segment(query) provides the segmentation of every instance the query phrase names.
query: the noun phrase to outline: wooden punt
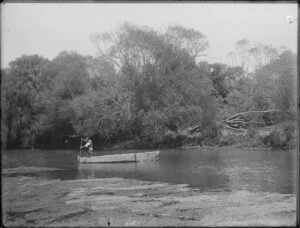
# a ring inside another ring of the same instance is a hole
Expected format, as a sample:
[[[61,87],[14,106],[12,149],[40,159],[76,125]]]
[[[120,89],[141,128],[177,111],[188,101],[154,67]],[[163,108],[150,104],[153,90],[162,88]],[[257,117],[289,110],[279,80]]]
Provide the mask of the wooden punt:
[[[149,152],[135,153],[122,154],[104,155],[100,156],[82,157],[78,156],[78,161],[81,163],[120,163],[131,162],[150,161],[154,161],[158,160],[159,152],[160,151],[153,151]]]

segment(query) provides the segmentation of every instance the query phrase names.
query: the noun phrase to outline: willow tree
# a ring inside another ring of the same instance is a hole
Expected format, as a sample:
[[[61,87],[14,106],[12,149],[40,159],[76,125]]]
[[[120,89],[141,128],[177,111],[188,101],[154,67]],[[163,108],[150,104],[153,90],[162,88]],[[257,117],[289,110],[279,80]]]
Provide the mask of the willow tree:
[[[296,59],[297,61],[296,55],[290,51],[285,51],[276,59],[275,59],[268,64],[261,68],[256,71],[256,81],[257,79],[256,92],[254,98],[255,103],[258,105],[258,108],[265,109],[275,108],[287,113],[295,115],[296,109],[296,87],[297,83],[296,78],[297,64]]]
[[[226,123],[230,128],[230,125],[245,128],[270,125],[274,125],[280,123],[286,124],[289,120],[293,124],[296,117],[296,92],[297,58],[295,54],[290,51],[285,51],[277,58],[272,60],[264,66],[256,70],[252,79],[248,78],[242,86],[243,90],[239,90],[239,93],[231,93],[227,98],[228,106],[243,108],[237,113],[230,112],[232,116],[227,117],[220,122]],[[251,100],[245,99],[246,94],[250,95]],[[240,93],[244,90],[244,94]]]
[[[106,32],[92,36],[92,40],[95,44],[97,48],[99,56],[113,64],[118,74],[121,87],[132,94],[127,101],[131,106],[130,113],[131,118],[139,119],[144,133],[149,132],[157,132],[160,127],[165,126],[166,129],[176,122],[178,128],[181,124],[179,120],[183,118],[183,113],[175,111],[184,109],[185,113],[194,112],[197,107],[199,115],[192,115],[195,122],[200,121],[203,107],[205,103],[205,98],[208,98],[212,89],[209,79],[204,77],[198,68],[196,62],[201,57],[208,46],[208,42],[204,34],[193,29],[183,27],[178,25],[170,26],[164,31],[157,31],[148,27],[139,27],[125,22],[118,30],[114,31]],[[153,125],[152,130],[148,129],[150,120],[158,119]],[[174,118],[176,114],[178,118]]]
[[[254,70],[256,70],[268,64],[272,61],[278,58],[280,53],[280,49],[275,48],[270,45],[265,45],[258,43],[257,43],[253,45],[253,48],[248,51],[254,61],[253,66],[254,64]]]
[[[6,126],[6,138],[8,145],[17,147],[21,146],[33,148],[37,134],[39,133],[40,127],[38,123],[38,112],[35,106],[36,104],[36,96],[43,88],[43,79],[42,75],[46,65],[48,64],[49,60],[37,55],[24,55],[9,63],[9,67],[6,71],[4,75],[2,75],[2,107],[5,111],[4,122]]]
[[[238,65],[242,67],[245,73],[245,75],[249,73],[248,72],[250,65],[251,53],[250,55],[249,51],[251,48],[251,42],[247,39],[241,39],[236,42],[234,46],[235,47],[235,51],[234,52],[237,59]]]
[[[73,114],[72,103],[77,97],[88,93],[90,89],[89,81],[89,76],[87,60],[88,58],[75,52],[61,51],[47,66],[44,76],[47,80],[47,84],[42,92],[38,95],[39,107],[44,115],[40,116],[43,121],[45,131],[51,131],[51,138],[56,138],[58,139],[76,133],[72,124],[74,119]]]

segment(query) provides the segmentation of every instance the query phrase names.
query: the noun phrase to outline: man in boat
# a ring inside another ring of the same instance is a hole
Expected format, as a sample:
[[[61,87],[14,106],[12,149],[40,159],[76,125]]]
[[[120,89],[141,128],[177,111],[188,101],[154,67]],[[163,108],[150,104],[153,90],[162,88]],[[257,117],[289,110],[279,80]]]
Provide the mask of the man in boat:
[[[84,139],[82,140],[86,142],[86,144],[80,148],[87,148],[88,150],[88,155],[89,157],[92,156],[93,151],[93,147],[92,140],[87,137]]]

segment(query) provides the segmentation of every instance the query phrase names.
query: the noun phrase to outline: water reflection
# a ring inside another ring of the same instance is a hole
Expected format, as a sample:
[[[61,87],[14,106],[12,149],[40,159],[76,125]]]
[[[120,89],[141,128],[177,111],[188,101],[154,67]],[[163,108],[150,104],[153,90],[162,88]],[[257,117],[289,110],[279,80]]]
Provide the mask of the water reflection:
[[[160,171],[160,167],[158,163],[159,162],[154,162],[148,161],[148,162],[126,163],[103,163],[99,164],[95,163],[93,164],[85,163],[81,163],[78,165],[78,169],[80,174],[80,178],[84,178],[115,177],[123,176],[121,177],[135,177],[141,174],[146,174],[150,175],[154,173],[159,173]]]
[[[46,172],[39,172],[15,174],[16,175],[30,175],[62,179],[79,179],[116,177],[136,179],[151,181],[159,181],[171,183],[187,184],[198,187],[203,191],[209,191],[240,190],[274,192],[287,193],[295,193],[296,179],[296,151],[268,150],[245,150],[234,148],[196,148],[198,149],[170,150],[160,150],[159,161],[155,162],[122,163],[108,164],[78,164],[76,156],[79,151],[64,151],[60,150],[52,151],[37,150],[31,151],[10,151],[2,153],[2,168],[25,166],[61,168],[64,170],[58,170]],[[112,154],[117,152],[104,151],[100,154]],[[124,154],[130,151],[123,151]]]
[[[229,188],[232,189],[273,192],[288,193],[295,193],[296,179],[296,155],[295,151],[267,150],[263,151],[259,150],[254,150],[238,151],[239,150],[227,154],[234,155],[231,159],[225,159],[226,163],[226,167],[220,172],[227,174],[230,180],[229,183]],[[224,158],[229,156],[228,155],[220,153]]]

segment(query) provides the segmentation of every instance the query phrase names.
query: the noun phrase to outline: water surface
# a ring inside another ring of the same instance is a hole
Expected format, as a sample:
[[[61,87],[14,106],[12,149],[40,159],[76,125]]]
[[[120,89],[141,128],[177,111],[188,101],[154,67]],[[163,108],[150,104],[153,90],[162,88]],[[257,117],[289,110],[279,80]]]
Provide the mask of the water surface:
[[[233,148],[214,148],[176,149],[168,149],[160,150],[159,162],[127,163],[105,164],[78,164],[76,157],[79,151],[63,150],[15,150],[2,152],[2,168],[27,167],[42,167],[59,168],[64,170],[34,172],[30,173],[17,173],[8,175],[21,175],[40,176],[53,179],[69,180],[78,179],[99,178],[118,177],[152,181],[158,181],[170,183],[187,184],[197,187],[202,191],[222,191],[245,190],[253,192],[264,192],[295,193],[296,187],[296,161],[297,155],[295,150],[284,151],[282,150],[260,150],[262,149],[249,150]],[[125,151],[103,151],[95,152],[95,155],[121,153],[138,152],[133,150]]]

